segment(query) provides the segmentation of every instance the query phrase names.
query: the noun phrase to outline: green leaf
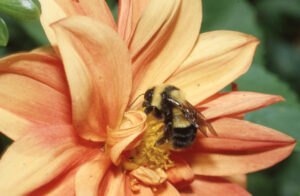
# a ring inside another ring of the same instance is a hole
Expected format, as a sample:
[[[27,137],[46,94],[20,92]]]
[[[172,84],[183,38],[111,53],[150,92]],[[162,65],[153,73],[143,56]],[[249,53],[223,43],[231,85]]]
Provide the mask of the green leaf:
[[[50,44],[46,36],[39,20],[34,20],[36,21],[24,22],[20,22],[19,24],[33,41],[35,41],[39,46],[50,45]]]
[[[250,193],[255,196],[264,196],[268,195],[272,196],[276,195],[274,188],[274,178],[271,177],[260,172],[256,172],[258,173],[254,173],[247,175],[247,182],[248,180],[247,188]]]
[[[16,19],[17,20],[25,21],[32,20],[39,18],[40,14],[40,11],[37,5],[31,0],[0,0],[0,11]]]
[[[115,20],[116,22],[117,20],[118,8],[118,4],[116,0],[106,0],[107,3],[112,13]]]
[[[6,46],[8,42],[9,36],[8,30],[4,20],[1,17],[0,19],[0,46]]]
[[[281,168],[279,169],[277,177],[276,176],[278,191],[279,195],[290,196],[296,196],[300,194],[300,188],[299,184],[300,180],[300,172],[299,168],[300,162],[300,152],[294,152],[291,156]]]
[[[279,95],[283,96],[286,100],[286,102],[282,102],[259,110],[254,112],[248,113],[246,116],[246,120],[248,120],[277,130],[287,134],[292,137],[299,141],[300,141],[300,128],[299,124],[300,114],[300,105],[297,99],[296,93],[292,91],[286,83],[280,80],[273,74],[269,72],[261,66],[252,66],[246,74],[236,81],[239,86],[239,90],[252,91]],[[299,142],[294,149],[300,152],[300,147]]]
[[[246,90],[265,93],[281,95],[282,96],[286,99],[286,102],[279,103],[287,106],[293,106],[297,105],[297,107],[300,107],[298,102],[298,98],[296,92],[292,91],[288,84],[278,78],[278,76],[268,71],[263,67],[262,66],[253,64],[247,73],[238,79],[237,82],[239,85],[239,89],[242,90]]]

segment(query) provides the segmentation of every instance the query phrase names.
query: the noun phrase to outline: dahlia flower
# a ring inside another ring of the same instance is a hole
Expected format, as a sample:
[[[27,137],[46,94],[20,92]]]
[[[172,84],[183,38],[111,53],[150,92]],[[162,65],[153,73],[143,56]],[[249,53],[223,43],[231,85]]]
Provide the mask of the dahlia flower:
[[[292,151],[296,143],[293,138],[269,128],[243,120],[244,114],[283,100],[280,96],[241,91],[219,92],[225,87],[247,71],[250,65],[259,41],[253,36],[231,31],[216,31],[199,34],[202,17],[201,0],[142,0],[138,1],[120,0],[117,25],[104,0],[40,0],[42,8],[41,22],[52,46],[11,55],[0,59],[0,131],[15,141],[0,159],[0,193],[6,195],[120,195],[250,195],[240,184],[245,184],[245,174],[269,167],[286,158]],[[217,135],[210,134],[206,137],[198,133],[196,140],[189,148],[177,151],[153,145],[159,132],[164,127],[163,123],[142,111],[142,99],[134,100],[147,89],[160,84],[167,84],[176,86],[184,92],[187,100],[199,109],[216,131]]]

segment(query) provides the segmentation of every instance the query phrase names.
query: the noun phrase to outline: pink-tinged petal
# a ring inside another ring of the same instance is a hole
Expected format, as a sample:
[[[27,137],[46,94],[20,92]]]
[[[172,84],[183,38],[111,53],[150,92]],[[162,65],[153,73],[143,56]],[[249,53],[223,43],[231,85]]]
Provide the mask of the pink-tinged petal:
[[[88,162],[81,167],[76,174],[75,184],[76,190],[76,196],[97,196],[98,194],[99,185],[101,182],[111,163],[110,159],[107,157],[102,157],[98,159]]]
[[[237,32],[225,31],[215,31],[201,34],[200,35],[195,47],[190,55],[179,69],[165,82],[178,87],[185,91],[187,100],[195,105],[219,91],[246,72],[251,64],[256,48],[259,42],[255,37]]]
[[[101,141],[105,140],[107,126],[114,130],[118,126],[123,116],[124,111],[128,101],[131,88],[131,72],[130,57],[126,46],[117,33],[107,26],[87,17],[79,16],[74,16],[63,20],[53,25],[55,31],[57,36],[58,44],[64,63],[66,73],[70,89],[72,101],[72,111],[74,124],[80,136],[88,140]]]
[[[250,196],[251,194],[241,187],[224,179],[216,177],[197,176],[193,182],[190,186],[180,190],[180,194],[183,196],[193,196],[197,195],[206,196],[218,195],[227,196]]]
[[[188,185],[192,182],[194,178],[194,174],[188,163],[183,159],[177,156],[175,158],[175,156],[171,159],[175,162],[175,166],[167,170],[168,179],[176,188],[180,188],[184,187]]]
[[[188,151],[197,152],[216,152],[223,153],[221,152],[235,153],[256,152],[265,150],[272,149],[293,145],[296,141],[294,139],[282,133],[272,129],[256,124],[246,121],[237,119],[229,118],[222,118],[212,122],[211,124],[217,132],[218,136],[202,137],[197,137],[195,143]]]
[[[247,187],[247,175],[243,174],[238,174],[240,175],[236,175],[224,177],[226,180],[230,180],[229,181],[234,183],[246,189]]]
[[[222,93],[218,94],[211,100],[206,103],[200,104],[199,107],[208,108],[204,110],[203,109],[202,113],[207,119],[211,119],[224,116],[233,116],[246,113],[252,111],[259,109],[280,101],[284,101],[284,99],[280,96],[265,94],[260,93],[250,92],[235,91],[235,92]]]
[[[155,195],[158,196],[171,196],[169,195],[176,196],[180,196],[180,193],[178,191],[171,183],[167,182],[159,186],[157,191],[155,191]]]
[[[40,0],[42,12],[41,18],[41,22],[43,25],[45,31],[49,40],[53,46],[57,44],[57,40],[56,39],[53,31],[50,27],[51,24],[61,19],[74,15],[81,15],[90,17],[95,19],[115,29],[116,31],[116,26],[112,15],[107,5],[105,0],[82,0],[78,1],[70,0]]]
[[[155,169],[151,169],[141,166],[136,169],[132,170],[129,174],[143,183],[150,186],[160,185],[166,181],[168,176],[167,175],[164,170],[163,170],[160,168]]]
[[[187,1],[181,1],[171,0],[166,1],[154,0],[149,3],[142,16],[138,24],[130,45],[130,49],[133,59],[133,93],[132,97],[134,98],[145,91],[145,90],[154,85],[163,83],[184,61],[191,51],[198,37],[202,18],[202,8],[201,1],[197,0]],[[161,14],[159,16],[156,11]],[[162,13],[159,11],[165,11]]]
[[[10,146],[1,159],[0,164],[0,175],[6,177],[0,179],[0,191],[3,193],[8,193],[11,195],[24,195],[46,184],[66,171],[67,171],[83,160],[95,153],[95,151],[78,145],[76,138],[74,135],[74,129],[70,126],[55,126],[49,127],[38,127],[39,131],[33,132],[29,132],[16,141]]]
[[[218,134],[216,137],[198,137],[193,146],[184,153],[180,155],[189,163],[195,174],[214,176],[226,176],[249,173],[270,167],[286,158],[292,151],[296,143],[294,139],[284,134],[263,126],[255,124],[246,121],[235,119],[225,118],[214,121],[212,124]]]
[[[118,32],[123,39],[126,43],[130,41],[129,40],[134,31],[139,20],[144,10],[147,6],[150,1],[151,0],[120,0],[119,2],[118,17]]]
[[[68,195],[75,195],[76,193],[76,188],[78,188],[75,182],[75,177],[82,165],[85,166],[86,161],[87,162],[91,162],[96,159],[99,159],[99,157],[103,157],[106,155],[102,152],[100,152],[99,148],[94,148],[87,154],[85,154],[85,158],[80,157],[82,159],[78,162],[70,169],[65,170],[62,174],[58,176],[50,182],[39,188],[29,194],[30,196],[43,195],[55,196]]]
[[[125,195],[128,196],[154,196],[154,194],[151,188],[151,187],[144,185],[138,182],[134,177],[126,175],[125,180]]]
[[[53,51],[44,51],[43,53],[40,51],[34,51],[29,53],[20,53],[3,58],[0,61],[0,118],[2,119],[0,122],[0,131],[2,132],[12,139],[17,139],[27,131],[32,128],[37,124],[52,125],[67,124],[71,124],[71,110],[69,92],[61,61],[53,56]]]
[[[75,175],[77,170],[75,169],[72,170],[65,173],[67,174],[64,173],[49,183],[28,194],[30,196],[44,195],[55,196],[59,196],[64,195],[66,196],[71,195],[75,195]]]
[[[109,131],[107,141],[108,146],[109,144],[110,150],[109,148],[110,155],[112,162],[117,166],[120,162],[121,155],[123,151],[132,149],[136,147],[139,143],[143,137],[146,126],[146,116],[144,112],[138,111],[130,111],[125,113],[124,117],[125,117],[119,129],[113,131]]]
[[[116,196],[114,195],[121,196],[125,196],[128,191],[127,190],[128,187],[125,187],[126,182],[125,184],[126,178],[125,173],[122,172],[120,168],[112,166],[108,170],[99,187],[99,190],[98,195],[106,195],[111,196],[109,195]]]

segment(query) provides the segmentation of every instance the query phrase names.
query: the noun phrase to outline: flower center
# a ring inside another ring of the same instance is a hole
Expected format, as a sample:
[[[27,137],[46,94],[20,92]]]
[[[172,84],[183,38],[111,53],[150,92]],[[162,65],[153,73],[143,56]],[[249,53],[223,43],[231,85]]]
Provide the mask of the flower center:
[[[174,164],[170,157],[171,152],[170,151],[171,147],[167,142],[162,145],[156,145],[156,141],[162,137],[165,125],[162,121],[157,119],[152,114],[148,114],[146,123],[147,125],[146,131],[140,144],[135,148],[131,150],[128,161],[124,165],[125,169],[131,170],[136,168],[142,166],[146,167],[150,169],[156,169],[160,168],[166,170],[169,168],[174,166]]]

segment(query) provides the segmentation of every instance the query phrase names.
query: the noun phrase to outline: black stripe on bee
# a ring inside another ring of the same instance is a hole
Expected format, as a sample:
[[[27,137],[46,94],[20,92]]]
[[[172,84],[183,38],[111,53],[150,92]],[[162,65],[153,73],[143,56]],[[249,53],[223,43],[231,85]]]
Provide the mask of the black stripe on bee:
[[[190,146],[193,142],[196,137],[197,133],[197,129],[194,125],[190,124],[192,125],[182,128],[173,128],[172,139],[173,143],[173,147],[176,148],[184,148]]]

